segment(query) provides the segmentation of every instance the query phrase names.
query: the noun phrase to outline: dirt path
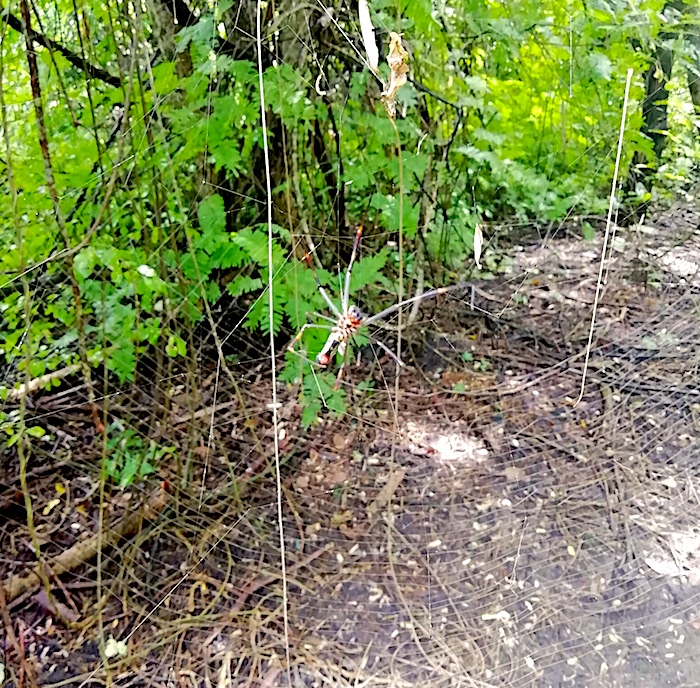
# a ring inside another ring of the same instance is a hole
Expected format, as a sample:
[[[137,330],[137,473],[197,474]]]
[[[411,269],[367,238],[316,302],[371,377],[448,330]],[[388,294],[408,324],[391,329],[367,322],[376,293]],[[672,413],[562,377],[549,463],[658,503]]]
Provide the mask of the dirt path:
[[[105,553],[102,568],[104,636],[126,641],[123,657],[114,649],[112,676],[117,685],[220,685],[373,686],[566,686],[659,688],[700,685],[700,524],[698,520],[700,485],[700,248],[696,213],[677,207],[640,226],[618,230],[600,306],[584,397],[577,405],[595,286],[592,276],[601,245],[561,235],[512,253],[512,269],[476,294],[472,313],[468,295],[441,306],[413,334],[414,366],[404,377],[398,436],[393,434],[391,400],[378,370],[374,395],[357,394],[347,415],[304,433],[292,389],[283,393],[284,496],[291,668],[284,671],[283,623],[274,486],[261,478],[240,500],[232,476],[265,470],[233,410],[217,416],[217,441],[212,453],[200,452],[207,490],[173,491],[172,503],[137,535]],[[73,625],[56,620],[32,595],[9,607],[28,661],[41,685],[103,685],[106,670],[97,650],[94,560],[52,588],[76,616]],[[94,495],[75,447],[66,463],[33,481],[46,556],[58,553],[95,528]],[[31,559],[19,504],[10,500],[12,467],[8,467],[4,508],[15,528],[2,530],[3,578]],[[267,389],[261,381],[248,397],[249,410],[259,408],[255,426],[269,448]],[[74,499],[44,513],[60,481],[70,481]],[[123,495],[109,504],[115,518],[131,505]],[[351,389],[361,380],[362,370],[349,373]],[[5,639],[6,664],[17,656]]]

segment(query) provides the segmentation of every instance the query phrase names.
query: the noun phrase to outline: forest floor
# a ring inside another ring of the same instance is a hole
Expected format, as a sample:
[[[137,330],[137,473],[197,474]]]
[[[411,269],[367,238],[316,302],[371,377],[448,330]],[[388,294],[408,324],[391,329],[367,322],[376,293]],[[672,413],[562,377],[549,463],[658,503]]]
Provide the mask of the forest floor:
[[[475,686],[649,688],[700,685],[700,213],[679,205],[628,228],[617,228],[598,312],[583,398],[578,403],[602,240],[580,240],[579,228],[567,227],[509,250],[508,271],[473,294],[423,307],[425,321],[411,328],[398,415],[393,412],[393,379],[387,365],[373,366],[374,393],[359,389],[369,367],[351,368],[347,383],[349,413],[304,431],[295,389],[279,386],[287,601],[283,600],[268,369],[253,362],[232,370],[240,392],[213,365],[199,373],[196,399],[174,396],[167,423],[139,385],[109,406],[127,424],[146,428],[153,440],[190,450],[188,466],[163,458],[158,479],[101,495],[97,478],[101,455],[78,389],[65,386],[34,397],[30,412],[50,429],[52,441],[30,461],[28,482],[51,598],[32,579],[19,586],[34,556],[15,458],[0,463],[0,578],[6,585],[0,611],[15,631],[3,639],[6,685],[79,686]],[[285,657],[285,607],[290,656]],[[187,487],[176,475],[196,475]],[[202,411],[191,421],[192,404]]]

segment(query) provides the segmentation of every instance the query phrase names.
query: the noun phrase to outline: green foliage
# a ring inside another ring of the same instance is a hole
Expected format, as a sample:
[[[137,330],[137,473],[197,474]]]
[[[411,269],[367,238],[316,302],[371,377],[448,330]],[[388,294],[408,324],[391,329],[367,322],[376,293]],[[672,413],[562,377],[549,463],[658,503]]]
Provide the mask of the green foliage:
[[[347,412],[347,404],[345,390],[334,390],[335,374],[331,372],[322,372],[304,376],[303,393],[304,409],[302,415],[302,426],[306,429],[315,422],[322,408],[327,409],[332,416],[339,417]]]
[[[7,438],[4,444],[7,449],[13,447],[20,439],[24,435],[36,439],[43,439],[47,434],[44,428],[35,425],[22,428],[19,419],[17,412],[9,412],[11,413],[0,412],[0,427]]]
[[[122,489],[141,479],[147,475],[156,471],[158,462],[168,455],[175,453],[175,446],[158,446],[153,440],[146,442],[132,429],[123,430],[118,424],[112,424],[108,431],[106,471],[108,476]]]
[[[582,237],[587,241],[592,241],[595,237],[595,230],[593,226],[588,222],[583,222],[581,229],[582,233]]]
[[[125,72],[132,54],[105,4],[87,2],[86,27],[72,20],[72,4],[42,5],[43,30],[76,52],[81,44],[91,45],[90,62],[126,80],[122,90],[92,76],[87,89],[83,71],[59,54],[42,49],[38,49],[47,133],[65,233],[54,213],[39,145],[23,37],[9,28],[3,43],[3,88],[12,151],[0,155],[4,168],[10,159],[18,194],[15,208],[5,173],[0,206],[0,285],[0,353],[17,381],[28,363],[32,378],[74,363],[84,356],[125,385],[132,383],[145,360],[150,367],[158,350],[166,368],[198,355],[191,333],[208,328],[209,306],[233,303],[245,309],[244,324],[250,331],[292,337],[312,311],[327,312],[310,272],[298,258],[309,231],[317,245],[320,281],[335,295],[352,239],[351,226],[362,221],[367,231],[351,284],[352,297],[368,313],[393,302],[399,261],[397,239],[401,231],[405,245],[404,265],[414,268],[421,254],[431,280],[451,281],[472,270],[474,227],[507,221],[558,220],[573,212],[605,213],[627,69],[636,68],[623,163],[626,169],[636,152],[657,166],[661,192],[697,182],[697,115],[678,79],[670,84],[671,129],[668,149],[657,165],[649,137],[640,131],[645,70],[659,42],[671,41],[683,69],[697,69],[697,59],[667,35],[684,21],[663,16],[664,0],[560,3],[556,0],[490,3],[456,0],[445,5],[422,0],[401,3],[400,29],[410,53],[411,80],[399,94],[401,166],[394,131],[380,102],[381,87],[331,25],[302,42],[291,5],[280,4],[268,29],[276,50],[264,56],[274,210],[272,262],[268,265],[268,238],[256,52],[230,37],[252,31],[232,0],[200,6],[187,24],[161,28],[162,16],[135,20],[135,72]],[[297,357],[290,357],[284,376],[300,385],[307,424],[321,407],[342,414],[348,401],[332,388],[332,373],[315,373]],[[397,3],[379,0],[371,6],[384,54],[388,30],[397,27]],[[107,150],[112,108],[130,90],[129,124]],[[302,344],[312,358],[323,344],[324,331],[309,329]],[[348,31],[356,24],[354,5],[338,16]],[[27,269],[32,301],[26,304],[20,275]],[[498,270],[499,255],[486,252],[485,269]],[[268,282],[273,277],[273,317],[270,323]],[[113,477],[131,474],[123,459]],[[642,185],[637,195],[645,200],[653,193]]]

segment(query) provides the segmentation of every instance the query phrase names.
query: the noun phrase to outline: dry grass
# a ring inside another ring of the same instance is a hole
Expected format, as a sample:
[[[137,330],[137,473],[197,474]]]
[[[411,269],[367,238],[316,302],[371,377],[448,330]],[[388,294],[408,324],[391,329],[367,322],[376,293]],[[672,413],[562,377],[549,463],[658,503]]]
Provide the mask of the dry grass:
[[[279,389],[292,666],[286,668],[274,483],[271,471],[270,390],[265,369],[248,362],[241,382],[244,400],[215,411],[213,443],[208,441],[211,412],[195,413],[214,404],[211,370],[199,370],[196,400],[185,385],[168,412],[176,419],[191,407],[195,420],[169,426],[144,387],[111,405],[127,423],[189,450],[190,482],[177,478],[183,467],[165,462],[159,479],[169,480],[169,501],[163,512],[101,554],[101,598],[97,598],[95,560],[60,578],[51,574],[53,604],[32,590],[7,603],[22,647],[5,647],[8,677],[16,683],[22,653],[41,685],[127,685],[294,686],[627,686],[690,685],[698,672],[699,631],[700,533],[696,520],[699,480],[700,244],[693,233],[699,218],[678,208],[643,227],[620,229],[602,300],[584,401],[574,408],[595,284],[589,275],[600,245],[562,237],[513,252],[511,273],[483,287],[493,299],[475,298],[486,313],[470,313],[467,300],[448,303],[413,334],[413,373],[402,377],[401,431],[394,438],[390,398],[377,368],[377,391],[370,397],[358,393],[347,416],[304,433],[293,390]],[[96,532],[98,451],[85,433],[90,413],[75,410],[85,391],[73,388],[44,398],[37,409],[62,440],[34,460],[31,487],[46,562]],[[1,535],[3,580],[23,572],[33,556],[9,463],[0,505],[7,519]],[[143,485],[107,495],[106,522],[115,523],[153,488]],[[126,656],[99,657],[96,640],[126,640]],[[215,396],[219,404],[236,398],[225,384]],[[351,393],[365,371],[350,372]]]

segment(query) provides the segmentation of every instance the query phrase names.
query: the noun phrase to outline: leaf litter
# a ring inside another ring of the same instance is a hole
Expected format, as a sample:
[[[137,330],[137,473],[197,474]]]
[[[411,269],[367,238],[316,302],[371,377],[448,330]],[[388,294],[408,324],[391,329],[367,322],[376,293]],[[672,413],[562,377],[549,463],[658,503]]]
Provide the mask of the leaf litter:
[[[571,405],[580,376],[581,316],[589,309],[595,286],[586,279],[589,243],[561,237],[544,256],[536,245],[513,251],[513,270],[485,284],[490,300],[476,296],[476,312],[464,301],[436,311],[422,341],[413,341],[414,372],[404,377],[402,420],[395,461],[391,461],[392,423],[383,393],[357,398],[351,417],[325,422],[305,435],[293,395],[281,401],[288,465],[285,488],[293,678],[298,684],[468,685],[473,679],[489,685],[675,685],[697,674],[700,637],[698,612],[697,441],[700,432],[698,284],[685,282],[655,261],[679,228],[661,215],[655,234],[619,228],[628,248],[611,265],[586,395],[578,407]],[[258,476],[265,473],[269,392],[262,377],[247,392],[246,408],[256,410],[263,445],[259,457],[232,428],[240,418],[239,405],[222,408],[215,414],[219,441],[204,484],[204,497],[180,493],[124,538],[110,542],[102,573],[110,591],[104,611],[121,677],[155,676],[165,661],[179,681],[197,686],[207,675],[236,685],[249,681],[286,686],[286,672],[281,670],[279,558],[272,492]],[[23,622],[42,684],[105,673],[93,646],[97,629],[89,625],[80,633],[54,618],[47,604],[12,606],[10,612]],[[64,503],[39,514],[39,527],[49,532],[64,521],[79,523],[90,540],[97,496],[94,491],[82,501],[67,498],[81,482],[65,469],[32,478],[32,489],[56,500],[56,483],[67,486]],[[92,617],[94,562],[86,558],[53,589],[58,603]],[[234,492],[230,478],[232,469],[250,477],[257,489]],[[47,562],[69,549],[70,540],[46,538]],[[2,575],[21,575],[32,554],[26,550]],[[111,516],[117,523],[136,503],[121,497]],[[643,250],[646,279],[640,283],[636,259]],[[0,508],[15,509],[12,494],[1,494]],[[464,350],[489,364],[477,369]],[[185,428],[172,432],[182,442]]]

